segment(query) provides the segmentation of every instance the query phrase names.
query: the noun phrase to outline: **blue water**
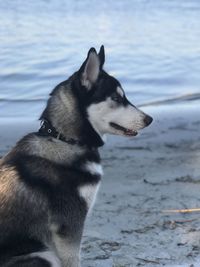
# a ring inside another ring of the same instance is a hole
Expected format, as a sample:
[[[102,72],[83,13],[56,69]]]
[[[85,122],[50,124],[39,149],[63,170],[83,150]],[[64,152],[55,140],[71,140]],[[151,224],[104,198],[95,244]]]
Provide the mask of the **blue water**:
[[[79,68],[87,53],[88,49],[92,46],[99,48],[101,44],[105,44],[106,54],[106,60],[105,69],[118,78],[134,104],[140,105],[157,102],[173,104],[177,101],[186,101],[200,99],[200,0],[108,0],[104,1],[90,0],[32,0],[27,1],[21,0],[5,0],[0,2],[0,117],[38,117],[50,92],[56,84],[65,79]]]

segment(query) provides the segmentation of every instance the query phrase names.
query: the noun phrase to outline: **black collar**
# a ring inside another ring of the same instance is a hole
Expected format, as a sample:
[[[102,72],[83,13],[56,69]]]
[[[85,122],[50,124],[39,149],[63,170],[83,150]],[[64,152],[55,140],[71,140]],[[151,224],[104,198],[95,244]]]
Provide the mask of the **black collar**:
[[[77,140],[73,138],[66,139],[62,134],[57,131],[55,127],[53,127],[51,123],[46,119],[42,119],[41,122],[41,126],[38,132],[39,135],[44,136],[50,136],[67,143],[72,145],[76,145],[83,146],[85,145],[85,143],[79,140]]]

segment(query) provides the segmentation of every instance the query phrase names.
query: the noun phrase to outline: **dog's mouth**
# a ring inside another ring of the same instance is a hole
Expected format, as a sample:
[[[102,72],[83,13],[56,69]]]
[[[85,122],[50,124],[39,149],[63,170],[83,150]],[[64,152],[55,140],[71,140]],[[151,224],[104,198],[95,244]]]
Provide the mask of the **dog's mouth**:
[[[126,128],[123,127],[115,123],[111,122],[110,121],[110,126],[116,129],[117,130],[121,131],[121,133],[122,131],[124,135],[129,136],[135,136],[137,135],[137,131]]]

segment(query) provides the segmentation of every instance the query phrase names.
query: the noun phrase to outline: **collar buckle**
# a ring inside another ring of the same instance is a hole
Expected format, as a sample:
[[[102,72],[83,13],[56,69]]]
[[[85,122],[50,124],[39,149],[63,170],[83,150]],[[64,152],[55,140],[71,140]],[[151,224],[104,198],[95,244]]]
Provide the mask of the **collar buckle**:
[[[84,146],[85,144],[79,140],[76,140],[72,138],[68,139],[65,138],[61,133],[57,131],[55,127],[53,127],[51,123],[47,119],[43,119],[40,124],[40,128],[38,132],[39,135],[44,136],[50,136],[67,143],[73,145],[75,145]]]

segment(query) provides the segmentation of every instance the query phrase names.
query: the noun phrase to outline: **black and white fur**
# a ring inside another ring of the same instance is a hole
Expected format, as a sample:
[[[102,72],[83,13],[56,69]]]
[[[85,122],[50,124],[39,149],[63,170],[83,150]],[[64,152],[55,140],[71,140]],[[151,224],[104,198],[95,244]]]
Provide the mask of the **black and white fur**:
[[[79,140],[74,144],[49,135],[42,135],[38,132],[29,134],[20,140],[17,144],[0,162],[0,266],[5,267],[76,267],[80,266],[79,257],[81,240],[85,219],[94,202],[95,197],[98,190],[102,174],[102,170],[98,148],[104,144],[103,138],[105,134],[115,134],[129,136],[134,136],[138,131],[151,123],[152,118],[138,109],[128,101],[119,82],[103,70],[103,66],[105,58],[103,45],[98,55],[94,48],[90,49],[86,59],[80,69],[67,80],[58,85],[51,94],[46,107],[40,119],[49,121],[54,128],[68,140]]]

